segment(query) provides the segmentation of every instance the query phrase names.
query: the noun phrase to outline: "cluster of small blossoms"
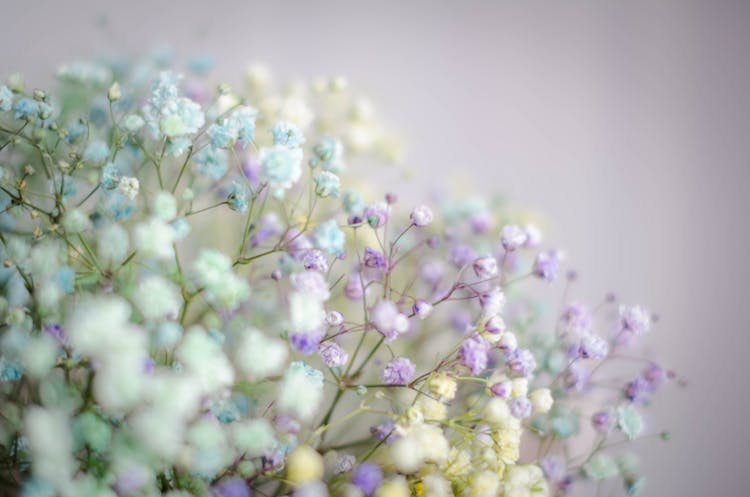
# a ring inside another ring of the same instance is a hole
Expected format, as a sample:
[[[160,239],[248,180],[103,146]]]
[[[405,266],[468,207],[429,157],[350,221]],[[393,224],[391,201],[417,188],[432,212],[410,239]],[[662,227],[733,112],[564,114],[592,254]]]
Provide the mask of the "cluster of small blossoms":
[[[634,495],[644,484],[634,456],[621,453],[622,442],[660,434],[647,428],[643,411],[674,374],[634,352],[655,321],[642,305],[619,305],[611,295],[594,307],[566,300],[574,291],[573,277],[559,278],[562,252],[542,246],[541,231],[501,205],[490,207],[480,199],[449,201],[431,207],[356,190],[346,179],[363,159],[383,163],[399,159],[398,145],[379,125],[370,104],[354,95],[342,78],[292,84],[280,91],[265,68],[251,67],[240,90],[211,80],[211,59],[196,58],[185,75],[173,69],[168,52],[137,60],[75,63],[59,69],[59,92],[31,91],[17,74],[0,85],[0,407],[0,493],[28,497],[269,496],[324,497],[541,497],[586,491],[587,480]],[[565,296],[562,310],[533,295],[535,285],[553,285]]]

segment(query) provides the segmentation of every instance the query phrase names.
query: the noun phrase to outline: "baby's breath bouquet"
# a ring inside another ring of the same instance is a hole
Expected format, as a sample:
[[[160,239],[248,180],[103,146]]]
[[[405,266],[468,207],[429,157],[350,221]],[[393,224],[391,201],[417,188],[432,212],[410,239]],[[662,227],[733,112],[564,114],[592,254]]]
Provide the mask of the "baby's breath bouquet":
[[[592,306],[569,300],[574,273],[558,279],[560,290],[549,300],[534,289],[557,281],[562,253],[543,247],[539,230],[503,205],[472,198],[426,206],[374,193],[359,177],[400,156],[396,142],[340,78],[292,84],[278,91],[263,68],[250,69],[240,92],[211,80],[207,59],[194,60],[186,77],[172,70],[164,57],[73,64],[60,68],[56,92],[29,89],[17,74],[0,87],[0,286],[0,494],[29,497],[168,496],[516,497],[564,495],[579,490],[636,494],[644,481],[627,441],[666,434],[645,428],[643,409],[672,374],[634,351],[654,320],[643,306],[617,304],[612,296]]]

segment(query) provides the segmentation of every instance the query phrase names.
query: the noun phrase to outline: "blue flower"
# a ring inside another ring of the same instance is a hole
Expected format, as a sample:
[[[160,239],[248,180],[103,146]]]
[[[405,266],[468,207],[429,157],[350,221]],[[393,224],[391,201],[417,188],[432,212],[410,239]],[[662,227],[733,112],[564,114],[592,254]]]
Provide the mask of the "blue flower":
[[[210,55],[200,55],[192,58],[189,62],[189,67],[192,72],[198,75],[204,75],[208,73],[212,70],[215,65],[215,59]]]
[[[229,118],[232,128],[236,131],[237,141],[238,139],[244,148],[245,146],[254,139],[255,122],[257,117],[257,112],[254,108],[247,106],[241,106],[234,110],[231,114]]]
[[[178,157],[185,153],[192,144],[192,140],[187,137],[179,137],[170,139],[167,148],[167,152],[170,156],[174,157]]]
[[[299,147],[306,141],[300,129],[292,123],[284,121],[281,121],[274,124],[274,126],[270,130],[273,136],[273,141],[274,145],[285,145],[289,147]]]
[[[310,160],[310,165],[314,167],[320,164],[322,169],[336,173],[340,173],[345,167],[342,160],[343,152],[343,145],[337,140],[331,137],[325,136],[314,146],[313,151],[315,157]]]
[[[261,149],[258,157],[260,164],[260,176],[262,181],[267,182],[274,188],[279,189],[288,189],[298,180],[301,175],[301,171],[302,149],[290,149],[285,146],[275,145]]]
[[[69,144],[73,144],[79,141],[82,137],[86,135],[87,131],[87,127],[82,120],[79,119],[67,127],[67,131],[66,140]]]
[[[216,148],[229,148],[234,142],[235,138],[232,134],[232,132],[226,124],[221,124],[215,123],[208,127],[206,132],[210,139],[212,145]]]
[[[332,219],[319,225],[318,225],[315,231],[315,240],[317,247],[332,255],[339,256],[343,255],[345,247],[345,236],[338,226],[335,220]]]
[[[21,365],[19,363],[5,359],[4,357],[0,357],[0,381],[19,381],[23,374]]]
[[[340,180],[338,176],[328,171],[320,171],[314,175],[313,179],[316,185],[316,194],[322,197],[326,197],[330,196],[334,197],[338,197],[340,192]]]
[[[247,212],[248,206],[248,200],[250,196],[250,192],[245,180],[233,179],[229,189],[228,198],[227,198],[229,207],[233,210],[243,213]]]
[[[348,215],[361,215],[365,207],[365,205],[361,196],[358,192],[352,191],[346,191],[342,197],[342,203],[345,210]]]
[[[119,172],[116,165],[112,162],[108,162],[102,169],[101,174],[101,186],[106,189],[110,190],[116,188],[119,181]]]
[[[199,174],[217,180],[224,176],[228,169],[228,161],[226,152],[220,149],[216,149],[212,147],[206,147],[193,156],[193,161],[197,168]]]
[[[27,97],[23,97],[16,102],[13,108],[15,112],[14,117],[17,119],[28,119],[36,115],[39,109],[38,102],[32,99]]]
[[[76,275],[75,271],[69,266],[62,266],[55,275],[55,281],[58,286],[66,293],[72,293],[74,290],[75,275]]]
[[[83,160],[94,163],[101,163],[107,160],[110,152],[106,143],[101,140],[96,140],[89,143],[83,154]]]
[[[7,111],[11,109],[13,102],[13,95],[11,91],[8,87],[4,85],[0,85],[0,111]]]

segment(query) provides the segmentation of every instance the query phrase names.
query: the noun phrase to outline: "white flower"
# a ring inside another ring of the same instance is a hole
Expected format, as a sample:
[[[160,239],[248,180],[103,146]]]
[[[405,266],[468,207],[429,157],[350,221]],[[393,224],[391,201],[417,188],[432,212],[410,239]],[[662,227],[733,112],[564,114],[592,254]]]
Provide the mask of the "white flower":
[[[173,229],[163,221],[157,218],[156,217],[139,224],[134,228],[134,235],[135,245],[139,253],[147,258],[166,259],[173,257],[173,244],[175,240],[175,234]]]
[[[231,424],[231,441],[240,453],[244,453],[248,458],[257,457],[269,450],[276,444],[275,433],[269,421],[263,418],[239,421]]]
[[[513,251],[522,246],[527,241],[527,234],[523,229],[516,225],[506,225],[502,228],[500,236],[502,245],[506,251]]]
[[[91,222],[87,214],[79,209],[73,209],[66,212],[62,222],[63,228],[68,234],[76,234],[85,231],[91,227]]]
[[[495,496],[499,494],[501,481],[499,476],[494,472],[487,470],[481,470],[470,475],[468,486],[464,489],[463,496],[466,497],[480,497]]]
[[[179,313],[182,302],[179,292],[179,288],[174,284],[157,275],[151,275],[144,278],[138,283],[136,292],[132,295],[136,306],[147,320],[158,319],[166,317],[176,317]]]
[[[215,393],[231,386],[234,381],[234,370],[217,341],[207,335],[204,330],[198,327],[193,327],[186,332],[182,342],[177,349],[176,356],[188,371],[194,375],[196,386],[205,394]]]
[[[267,337],[257,329],[249,329],[241,333],[239,340],[235,348],[234,361],[240,371],[254,379],[260,379],[278,374],[283,371],[288,355],[288,349],[286,343],[280,339]]]
[[[323,373],[299,361],[290,364],[283,378],[278,394],[277,405],[280,410],[296,417],[303,421],[310,421],[316,413],[323,396]]]
[[[291,325],[291,329],[295,331],[308,331],[317,329],[323,324],[326,314],[321,301],[306,294],[301,292],[293,292],[289,297]]]
[[[552,407],[554,400],[550,391],[548,388],[539,388],[531,392],[529,399],[531,402],[533,411],[536,413],[547,413]]]
[[[115,223],[111,223],[98,230],[97,239],[97,256],[99,260],[104,266],[109,267],[122,262],[128,256],[129,242],[128,232],[120,225]]]
[[[427,206],[421,205],[418,206],[411,212],[410,217],[411,222],[416,226],[421,227],[427,226],[432,223],[434,218],[432,210]]]
[[[139,180],[134,177],[128,177],[124,176],[120,178],[117,188],[120,192],[125,196],[131,200],[135,199],[138,194],[139,190]]]
[[[155,216],[163,221],[168,222],[173,220],[177,214],[177,203],[175,197],[167,191],[160,191],[152,198],[152,211]]]
[[[68,416],[62,410],[48,409],[33,406],[27,409],[24,420],[24,433],[28,440],[32,463],[32,471],[35,476],[44,480],[59,488],[70,482],[76,468],[72,455],[73,443]]]

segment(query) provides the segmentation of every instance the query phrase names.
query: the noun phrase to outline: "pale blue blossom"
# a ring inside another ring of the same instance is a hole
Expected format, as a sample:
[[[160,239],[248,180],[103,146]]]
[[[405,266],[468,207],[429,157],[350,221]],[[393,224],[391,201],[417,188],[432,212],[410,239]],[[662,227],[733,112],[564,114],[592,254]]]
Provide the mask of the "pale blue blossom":
[[[227,199],[228,205],[231,209],[241,213],[247,212],[249,199],[251,194],[246,181],[238,179],[233,179],[230,186]]]
[[[316,185],[316,194],[322,197],[338,197],[340,193],[340,180],[338,176],[328,171],[319,171],[314,175],[313,179]]]
[[[14,113],[15,111],[14,117],[17,119],[29,119],[37,114],[39,110],[38,102],[28,97],[24,97],[16,101],[13,107]]]
[[[317,226],[314,234],[317,247],[326,252],[337,257],[343,255],[344,252],[346,239],[344,234],[340,229],[335,220],[332,219]]]
[[[13,95],[11,91],[8,87],[4,85],[0,85],[0,111],[7,111],[11,109],[13,102]]]
[[[284,121],[281,121],[274,124],[274,126],[270,130],[273,136],[273,141],[274,145],[285,145],[292,148],[301,146],[306,141],[299,127],[292,123]]]
[[[275,145],[274,146],[262,148],[259,153],[258,159],[261,167],[260,174],[260,179],[270,184],[273,189],[288,189],[301,177],[301,163],[303,154],[301,149],[291,149],[285,146]]]
[[[310,161],[310,165],[313,167],[320,165],[322,169],[336,173],[340,173],[345,167],[342,159],[343,155],[343,146],[340,141],[326,135],[317,143],[313,149],[315,156]]]
[[[83,154],[83,160],[94,163],[102,163],[109,157],[110,151],[106,143],[101,140],[94,140],[88,144]]]
[[[228,169],[228,160],[226,152],[220,149],[216,149],[212,147],[206,147],[193,156],[193,161],[196,166],[198,172],[203,176],[216,180],[222,178],[226,173]]]

